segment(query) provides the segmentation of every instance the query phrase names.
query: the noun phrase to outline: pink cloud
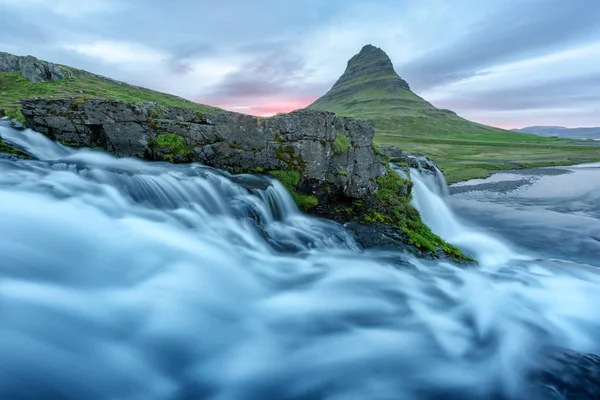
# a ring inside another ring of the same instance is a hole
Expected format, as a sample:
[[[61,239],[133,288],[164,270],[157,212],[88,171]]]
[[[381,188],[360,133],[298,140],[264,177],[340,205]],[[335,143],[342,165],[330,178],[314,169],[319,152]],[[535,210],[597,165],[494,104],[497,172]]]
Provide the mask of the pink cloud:
[[[260,103],[253,101],[259,104],[252,104],[252,99],[240,99],[214,98],[196,99],[200,103],[207,104],[219,107],[231,111],[260,116],[270,116],[284,112],[288,112],[306,107],[317,99],[317,97],[302,97],[300,98],[278,99],[265,99]]]

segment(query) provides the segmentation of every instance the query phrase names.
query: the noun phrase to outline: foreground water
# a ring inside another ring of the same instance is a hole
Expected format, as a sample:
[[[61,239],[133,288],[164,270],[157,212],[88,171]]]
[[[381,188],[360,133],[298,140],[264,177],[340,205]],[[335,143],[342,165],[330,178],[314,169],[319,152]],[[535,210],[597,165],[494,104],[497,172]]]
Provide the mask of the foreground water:
[[[264,177],[233,176],[197,165],[181,166],[114,158],[100,152],[67,149],[31,131],[17,132],[0,120],[0,135],[43,161],[0,160],[0,399],[513,399],[572,398],[543,375],[549,369],[548,353],[567,350],[600,354],[600,276],[593,256],[577,257],[554,251],[563,241],[546,232],[556,227],[530,223],[526,237],[541,235],[547,239],[546,247],[502,235],[511,230],[483,212],[501,207],[520,212],[517,193],[507,203],[488,190],[468,189],[451,200],[443,196],[444,185],[433,175],[413,170],[415,204],[435,231],[478,259],[480,268],[463,269],[447,263],[416,259],[402,252],[362,251],[342,226],[300,214],[282,186]],[[565,218],[581,218],[581,207],[545,196]],[[584,217],[597,225],[599,216],[590,210]],[[588,381],[578,376],[575,385],[585,391]],[[573,242],[595,233],[587,228]]]

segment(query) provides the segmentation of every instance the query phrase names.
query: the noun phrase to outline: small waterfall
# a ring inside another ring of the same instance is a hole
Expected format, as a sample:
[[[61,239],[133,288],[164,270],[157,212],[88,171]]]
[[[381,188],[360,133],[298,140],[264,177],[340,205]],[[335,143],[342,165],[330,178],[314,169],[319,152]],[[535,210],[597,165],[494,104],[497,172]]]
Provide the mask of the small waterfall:
[[[19,130],[11,128],[9,124],[8,120],[0,120],[0,138],[6,142],[22,150],[26,153],[40,160],[56,160],[71,154],[72,150],[55,142],[40,134],[29,129]]]
[[[448,195],[449,191],[442,173],[436,166],[427,160],[426,168],[410,168],[410,177],[414,184],[412,203],[420,213],[423,220],[433,231],[445,240],[459,247],[472,256],[483,266],[490,266],[501,265],[512,259],[523,259],[523,255],[518,255],[503,242],[480,229],[469,226],[461,221],[454,213],[444,198]],[[398,171],[399,167],[393,167]]]

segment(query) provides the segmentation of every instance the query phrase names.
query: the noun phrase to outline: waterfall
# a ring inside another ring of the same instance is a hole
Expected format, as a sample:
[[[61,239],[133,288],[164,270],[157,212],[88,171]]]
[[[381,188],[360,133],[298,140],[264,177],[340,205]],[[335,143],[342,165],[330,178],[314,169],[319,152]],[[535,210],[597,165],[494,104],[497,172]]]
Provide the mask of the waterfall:
[[[414,184],[412,203],[420,213],[423,220],[433,231],[445,240],[459,247],[479,261],[481,266],[488,267],[502,265],[513,259],[527,259],[524,255],[517,254],[506,244],[501,240],[480,229],[469,225],[460,220],[451,209],[445,200],[449,192],[447,185],[442,173],[434,164],[427,169],[415,168],[410,168],[410,177]],[[393,167],[397,170],[401,168]]]
[[[401,251],[359,249],[351,235],[339,224],[301,214],[284,188],[267,176],[233,175],[203,166],[145,162],[83,149],[67,149],[32,131],[16,131],[0,120],[0,137],[36,156],[37,160],[0,159],[0,399],[130,400],[227,399],[547,399],[554,395],[557,378],[585,387],[591,368],[564,368],[547,357],[557,351],[600,353],[600,275],[591,267],[564,261],[520,258],[498,240],[458,219],[445,201],[437,174],[414,169],[409,172],[415,184],[413,201],[433,230],[494,268],[463,268],[436,260],[418,259]],[[560,372],[554,380],[547,378],[552,371]]]

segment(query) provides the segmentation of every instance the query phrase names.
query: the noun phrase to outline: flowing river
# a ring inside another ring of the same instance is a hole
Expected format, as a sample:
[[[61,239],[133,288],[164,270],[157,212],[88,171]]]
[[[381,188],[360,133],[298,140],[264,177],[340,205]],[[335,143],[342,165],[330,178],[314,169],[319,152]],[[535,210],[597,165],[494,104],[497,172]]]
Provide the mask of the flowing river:
[[[501,177],[452,187],[453,197],[438,175],[412,169],[414,203],[433,230],[477,259],[480,267],[464,269],[446,262],[418,259],[398,251],[363,251],[341,225],[301,214],[283,187],[265,176],[235,176],[199,165],[176,165],[115,158],[99,151],[68,149],[30,130],[16,131],[0,120],[0,135],[39,160],[0,159],[0,399],[147,400],[220,399],[534,399],[599,398],[595,355],[600,353],[600,166],[561,168],[559,172]]]

